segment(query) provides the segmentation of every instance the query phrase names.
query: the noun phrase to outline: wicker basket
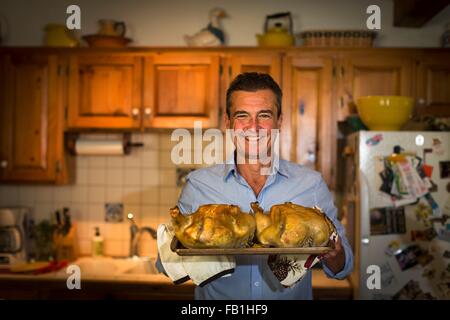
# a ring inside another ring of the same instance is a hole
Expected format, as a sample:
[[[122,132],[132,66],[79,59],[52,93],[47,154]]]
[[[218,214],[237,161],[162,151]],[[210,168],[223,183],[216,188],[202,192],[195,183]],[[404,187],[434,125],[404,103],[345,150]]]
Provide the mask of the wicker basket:
[[[305,31],[300,33],[300,37],[304,40],[303,46],[308,47],[371,47],[375,38],[377,34],[373,31],[363,30],[343,30],[339,31],[327,30],[312,30],[310,31]]]

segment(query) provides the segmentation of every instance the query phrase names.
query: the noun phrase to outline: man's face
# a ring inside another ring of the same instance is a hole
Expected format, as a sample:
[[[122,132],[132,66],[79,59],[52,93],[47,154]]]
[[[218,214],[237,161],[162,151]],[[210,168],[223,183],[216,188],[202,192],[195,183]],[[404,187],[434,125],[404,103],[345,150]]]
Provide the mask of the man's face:
[[[231,104],[230,117],[226,117],[226,125],[227,129],[232,129],[237,133],[242,132],[245,137],[233,139],[236,147],[241,154],[245,155],[245,159],[257,159],[259,154],[265,154],[269,155],[271,150],[271,129],[280,129],[281,125],[282,117],[277,117],[276,95],[270,89],[265,89],[254,92],[242,91],[236,91],[232,93],[231,100]]]

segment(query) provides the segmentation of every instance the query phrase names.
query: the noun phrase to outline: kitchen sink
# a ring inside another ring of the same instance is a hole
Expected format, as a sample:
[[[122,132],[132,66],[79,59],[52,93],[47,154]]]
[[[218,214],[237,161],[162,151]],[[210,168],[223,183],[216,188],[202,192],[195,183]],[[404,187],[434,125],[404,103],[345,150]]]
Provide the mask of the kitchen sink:
[[[123,273],[128,274],[158,274],[159,272],[156,268],[155,264],[156,260],[156,258],[137,258],[139,259],[135,259],[133,267],[132,267]]]
[[[81,276],[116,276],[133,274],[134,275],[144,275],[157,274],[159,273],[155,266],[156,258],[152,257],[115,258],[109,257],[82,257],[71,263],[71,264],[80,266]],[[60,270],[60,272],[65,272],[65,270]]]

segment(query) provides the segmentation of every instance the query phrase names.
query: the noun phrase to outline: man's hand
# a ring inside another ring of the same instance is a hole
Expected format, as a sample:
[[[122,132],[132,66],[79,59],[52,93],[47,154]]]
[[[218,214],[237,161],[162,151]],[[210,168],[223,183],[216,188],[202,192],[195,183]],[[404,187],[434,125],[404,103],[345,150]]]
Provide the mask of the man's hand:
[[[340,236],[339,238],[338,236],[337,241],[330,240],[331,244],[332,244],[333,250],[330,251],[322,256],[321,261],[335,274],[336,274],[343,270],[343,269],[345,265],[345,252],[341,242]]]

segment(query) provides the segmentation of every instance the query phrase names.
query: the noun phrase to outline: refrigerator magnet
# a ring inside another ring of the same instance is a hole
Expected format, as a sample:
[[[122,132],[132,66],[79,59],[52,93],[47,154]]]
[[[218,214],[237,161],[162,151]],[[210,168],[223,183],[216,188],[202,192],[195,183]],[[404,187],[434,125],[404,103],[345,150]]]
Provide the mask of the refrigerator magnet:
[[[444,254],[443,252],[443,257],[447,259],[450,259],[450,251],[449,250],[445,250]]]
[[[450,161],[440,161],[439,163],[440,171],[440,175],[441,179],[443,179],[450,178]]]
[[[440,138],[432,138],[432,140],[433,152],[438,155],[442,155],[444,154],[444,150],[442,142]]]
[[[425,292],[422,290],[418,281],[411,280],[405,284],[403,288],[402,288],[394,295],[392,299],[395,300],[414,300],[418,299],[425,300],[433,300],[437,298],[433,296],[429,292]]]
[[[419,263],[418,260],[418,256],[420,255],[420,251],[421,251],[420,247],[416,245],[412,245],[396,254],[395,256],[401,270],[404,271],[408,269],[413,267]]]
[[[422,278],[423,277],[429,280],[435,279],[434,278],[436,274],[436,270],[434,269],[425,269],[422,274]]]
[[[384,288],[385,288],[391,285],[391,284],[395,284],[397,281],[395,277],[395,275],[390,266],[389,262],[387,262],[380,266],[381,274],[381,287]]]
[[[380,143],[383,139],[383,135],[381,134],[377,134],[371,137],[366,140],[366,145],[369,146],[374,146]]]

